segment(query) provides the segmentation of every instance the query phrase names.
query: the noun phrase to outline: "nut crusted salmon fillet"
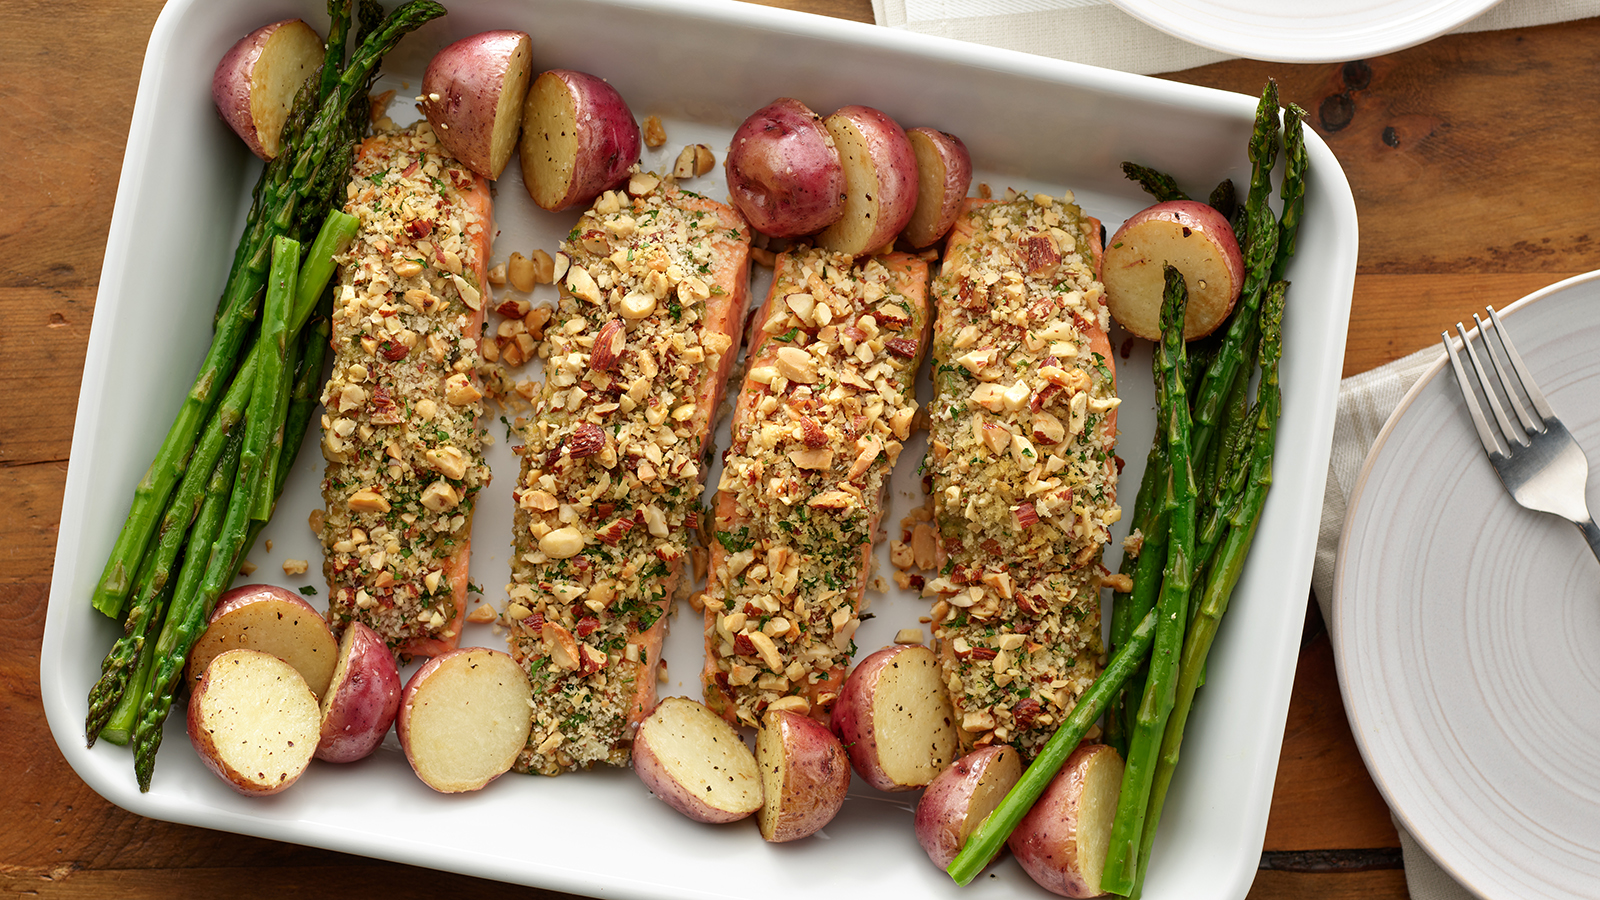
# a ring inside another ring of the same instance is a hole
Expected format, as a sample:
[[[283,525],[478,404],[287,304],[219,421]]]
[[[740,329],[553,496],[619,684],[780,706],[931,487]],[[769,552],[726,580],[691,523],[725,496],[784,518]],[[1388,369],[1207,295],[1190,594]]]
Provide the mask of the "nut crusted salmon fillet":
[[[1099,224],[1070,201],[1040,195],[993,203],[971,200],[954,227],[934,290],[937,313],[933,341],[935,398],[930,405],[930,450],[928,456],[942,570],[927,586],[938,597],[931,615],[943,671],[960,722],[963,747],[1005,742],[1032,757],[1101,669],[1100,555],[1121,510],[1116,504],[1116,385],[1103,288],[1097,280],[1102,250]]]
[[[529,744],[516,763],[518,770],[551,775],[596,764],[626,765],[637,726],[653,707],[667,611],[679,586],[685,560],[698,541],[699,503],[714,415],[737,353],[738,334],[748,303],[750,229],[738,212],[644,173],[634,173],[626,191],[607,192],[587,211],[562,247],[571,262],[561,281],[559,306],[547,327],[545,381],[523,436],[522,471],[516,488],[512,577],[504,613],[512,655],[530,672],[535,710]]]
[[[435,656],[457,647],[466,611],[470,531],[475,495],[491,479],[481,451],[478,337],[488,299],[486,270],[492,224],[488,183],[445,155],[426,121],[404,131],[375,134],[360,145],[347,191],[346,211],[361,219],[357,238],[342,258],[332,320],[333,368],[322,395],[325,512],[320,530],[331,597],[328,619],[337,631],[352,619],[371,626],[402,656]]]
[[[731,721],[755,727],[764,710],[777,706],[824,717],[837,697],[851,657],[888,478],[916,414],[915,375],[925,352],[929,316],[927,263],[905,253],[874,257],[853,266],[850,256],[805,248],[779,256],[772,286],[747,356],[747,371],[732,421],[732,444],[719,485],[705,605],[706,658],[702,681],[707,704]]]

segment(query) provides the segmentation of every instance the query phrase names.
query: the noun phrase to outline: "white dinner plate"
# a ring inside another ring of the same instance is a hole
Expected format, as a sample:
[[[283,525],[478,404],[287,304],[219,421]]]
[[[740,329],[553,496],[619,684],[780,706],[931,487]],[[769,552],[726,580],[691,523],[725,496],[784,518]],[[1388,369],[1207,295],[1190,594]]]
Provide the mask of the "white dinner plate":
[[[1375,56],[1423,43],[1474,18],[1496,5],[1501,0],[1110,0],[1117,7],[1157,29],[1187,41],[1238,56],[1262,60],[1293,63],[1338,62]]]
[[[102,797],[142,815],[573,892],[628,897],[1013,897],[1044,895],[1009,859],[963,890],[928,862],[912,834],[913,794],[887,795],[858,786],[823,834],[791,845],[765,845],[750,821],[726,827],[695,825],[654,800],[630,771],[611,769],[552,778],[505,776],[474,795],[436,795],[413,775],[392,741],[367,761],[341,767],[318,762],[289,790],[268,799],[237,796],[201,766],[176,717],[169,721],[150,793],[137,791],[126,749],[83,743],[84,699],[119,628],[87,603],[132,494],[209,342],[211,318],[258,166],[215,113],[210,94],[212,67],[233,42],[260,24],[293,15],[324,24],[324,0],[172,0],[155,25],[139,87],[87,354],[41,658],[42,699],[56,740],[75,771]],[[635,0],[447,0],[451,15],[406,38],[384,65],[400,118],[432,53],[451,41],[492,27],[531,32],[536,66],[576,68],[609,78],[639,117],[660,115],[669,141],[644,157],[647,169],[667,168],[685,143],[704,142],[722,157],[737,123],[778,96],[796,96],[823,112],[856,102],[881,108],[907,126],[933,124],[966,140],[982,183],[1028,191],[1073,189],[1084,208],[1113,226],[1149,202],[1118,170],[1122,159],[1143,160],[1204,191],[1224,176],[1247,184],[1246,147],[1256,100],[1249,97],[749,4]],[[1356,209],[1343,173],[1324,143],[1307,129],[1311,174],[1285,329],[1284,409],[1274,483],[1254,552],[1219,637],[1166,810],[1145,896],[1154,900],[1240,900],[1257,870],[1290,691],[1315,540],[1356,259]],[[319,506],[320,456],[310,435],[276,515],[250,559],[259,566],[252,578],[325,591],[306,514]],[[487,424],[494,481],[478,498],[470,577],[497,606],[504,602],[516,457],[494,412]],[[495,259],[555,246],[578,218],[533,209],[513,163],[495,189]],[[1120,360],[1125,484],[1137,485],[1154,424],[1148,350]],[[697,695],[702,643],[694,614],[680,608],[666,647],[668,694]],[[882,646],[929,611],[925,600],[890,588],[856,638],[862,648]],[[902,454],[885,523],[891,529],[921,500],[917,441]],[[504,636],[474,624],[462,643],[504,647]],[[727,193],[718,170],[685,186],[720,198]],[[281,564],[288,558],[311,559],[312,576],[286,577]]]
[[[1600,893],[1600,568],[1577,528],[1557,517],[1524,510],[1504,491],[1478,440],[1453,374],[1442,360],[1418,382],[1384,426],[1354,490],[1338,554],[1333,629],[1341,684],[1352,727],[1377,784],[1404,825],[1452,876],[1488,900],[1591,900]],[[1553,407],[1593,463],[1600,460],[1600,271],[1568,279],[1522,299],[1501,313],[1508,333]],[[1588,505],[1600,510],[1600,478],[1590,477]]]

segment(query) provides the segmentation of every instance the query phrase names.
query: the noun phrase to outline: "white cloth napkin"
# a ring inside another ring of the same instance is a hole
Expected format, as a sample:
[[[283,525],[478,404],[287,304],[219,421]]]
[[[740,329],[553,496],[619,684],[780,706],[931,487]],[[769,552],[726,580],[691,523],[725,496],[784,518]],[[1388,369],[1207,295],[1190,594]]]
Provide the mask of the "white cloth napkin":
[[[1228,59],[1227,54],[1193,45],[1155,29],[1114,7],[1109,0],[872,0],[877,24],[1143,74],[1174,71]],[[1455,31],[1469,32],[1548,24],[1600,15],[1600,0],[1506,0]]]

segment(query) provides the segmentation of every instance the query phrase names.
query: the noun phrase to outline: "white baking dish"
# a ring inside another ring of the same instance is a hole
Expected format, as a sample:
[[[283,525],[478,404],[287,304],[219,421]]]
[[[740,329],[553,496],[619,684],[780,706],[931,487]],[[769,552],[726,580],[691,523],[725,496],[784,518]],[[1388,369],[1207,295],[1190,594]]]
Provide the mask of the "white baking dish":
[[[555,778],[505,776],[476,795],[440,796],[417,781],[392,743],[364,762],[342,767],[317,763],[295,788],[266,800],[241,798],[202,768],[174,716],[149,794],[137,791],[126,749],[83,743],[84,698],[119,627],[87,602],[132,494],[209,342],[211,317],[258,167],[211,108],[210,70],[233,41],[258,25],[296,14],[323,28],[322,0],[175,0],[161,13],[146,56],[110,234],[83,381],[41,660],[43,701],[54,735],[72,766],[101,796],[142,815],[573,892],[649,898],[863,896],[882,888],[898,896],[1043,896],[1013,862],[1004,861],[963,891],[927,862],[911,831],[913,795],[883,796],[858,785],[842,814],[820,835],[794,845],[766,845],[750,823],[716,827],[692,824],[649,796],[630,771],[599,771]],[[822,112],[851,102],[881,107],[906,126],[930,124],[964,137],[982,180],[996,188],[1074,190],[1081,205],[1112,227],[1148,202],[1117,170],[1125,158],[1164,168],[1200,190],[1226,175],[1243,185],[1253,98],[862,25],[737,3],[451,0],[452,14],[407,38],[387,62],[383,84],[411,97],[430,54],[453,39],[489,28],[520,28],[533,34],[537,67],[575,67],[609,78],[640,117],[658,113],[666,123],[669,145],[646,155],[647,167],[667,167],[682,144],[701,140],[721,153],[739,120],[777,96],[795,95]],[[1357,230],[1353,198],[1332,153],[1310,132],[1311,179],[1285,330],[1284,408],[1271,495],[1253,553],[1216,646],[1159,835],[1146,898],[1242,898],[1257,868],[1292,681],[1319,515],[1356,258]],[[295,587],[321,583],[306,515],[319,504],[320,455],[308,445],[256,561],[255,577]],[[504,593],[514,461],[499,423],[489,422],[496,479],[479,504],[472,578],[497,603]],[[498,187],[496,257],[556,244],[577,217],[538,212],[526,201],[513,167]],[[1140,348],[1121,366],[1125,503],[1130,505],[1154,425],[1148,351]],[[682,610],[668,647],[669,693],[698,694],[699,623]],[[926,613],[922,601],[890,591],[857,641],[870,649]],[[915,443],[906,450],[887,523],[919,503]],[[287,557],[312,560],[312,576],[284,577],[280,563]],[[721,198],[720,169],[688,186]],[[463,642],[501,645],[490,627],[476,625]]]

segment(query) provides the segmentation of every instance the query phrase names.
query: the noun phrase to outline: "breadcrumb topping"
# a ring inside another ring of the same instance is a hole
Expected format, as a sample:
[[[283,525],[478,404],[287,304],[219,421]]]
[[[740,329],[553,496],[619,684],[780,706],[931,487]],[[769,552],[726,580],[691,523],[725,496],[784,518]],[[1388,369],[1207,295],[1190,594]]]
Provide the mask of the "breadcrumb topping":
[[[635,715],[652,705],[664,617],[698,533],[704,453],[712,409],[702,409],[734,340],[706,317],[709,309],[742,289],[749,229],[731,210],[637,172],[628,191],[607,192],[585,213],[561,247],[570,262],[560,283],[560,301],[545,331],[546,378],[523,435],[522,472],[516,489],[512,578],[504,611],[512,655],[529,671],[536,705],[529,745],[517,761],[518,770],[547,774],[628,761]]]
[[[322,488],[327,510],[319,527],[331,596],[329,618],[336,628],[353,619],[369,625],[395,649],[429,655],[456,642],[465,590],[465,555],[476,493],[491,479],[481,452],[477,333],[488,291],[482,276],[489,228],[487,186],[456,161],[443,155],[426,121],[404,131],[380,133],[362,144],[348,185],[346,211],[360,219],[359,233],[340,263],[332,322],[334,363],[323,393],[322,450],[327,462]]]
[[[1098,562],[1110,528],[1121,516],[1115,497],[1115,374],[1104,335],[1110,319],[1093,268],[1098,226],[1073,203],[1040,195],[975,206],[958,227],[971,237],[953,239],[934,289],[939,311],[934,340],[936,398],[930,405],[930,450],[928,457],[942,568],[924,592],[938,597],[931,620],[966,746],[1007,741],[1032,756],[1098,673],[1102,654],[1098,589],[1104,571]]]
[[[917,411],[913,380],[923,353],[927,274],[925,263],[901,255],[892,270],[876,257],[853,267],[850,256],[807,248],[780,256],[761,328],[766,339],[751,359],[722,472],[710,577],[706,594],[708,663],[704,689],[711,708],[753,727],[768,706],[784,697],[801,698],[809,711],[826,711],[834,699],[856,648],[853,641],[888,478]]]

